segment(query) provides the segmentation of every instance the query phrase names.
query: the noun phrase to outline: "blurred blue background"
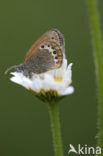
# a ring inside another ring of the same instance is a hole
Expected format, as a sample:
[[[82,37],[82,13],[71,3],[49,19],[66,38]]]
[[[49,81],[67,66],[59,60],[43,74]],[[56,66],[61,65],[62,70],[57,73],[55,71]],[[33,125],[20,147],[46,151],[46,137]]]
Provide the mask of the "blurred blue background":
[[[59,29],[64,35],[66,43],[66,55],[69,63],[73,62],[73,85],[75,88],[75,93],[63,99],[60,104],[60,113],[63,143],[64,155],[68,156],[69,144],[73,144],[76,148],[78,144],[84,145],[86,144],[89,146],[96,146],[97,122],[97,104],[95,76],[95,68],[93,58],[93,54],[92,45],[89,26],[87,4],[87,0],[42,0],[20,0],[13,0],[5,1],[1,0],[0,5],[0,86],[1,90],[0,97],[0,156],[31,156],[38,155],[47,156],[53,156],[52,139],[49,120],[48,110],[46,104],[40,101],[22,87],[13,83],[9,81],[10,75],[5,76],[4,73],[5,69],[13,65],[21,63],[23,59],[25,54],[37,38],[50,29],[55,28]],[[103,1],[101,0],[98,3],[98,7],[100,11],[101,28],[103,28]]]

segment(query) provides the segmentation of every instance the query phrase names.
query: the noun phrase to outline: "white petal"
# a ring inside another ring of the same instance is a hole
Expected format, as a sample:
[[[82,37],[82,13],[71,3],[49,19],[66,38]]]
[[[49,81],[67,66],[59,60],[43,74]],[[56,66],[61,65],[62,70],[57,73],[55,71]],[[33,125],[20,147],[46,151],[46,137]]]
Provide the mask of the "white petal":
[[[45,74],[44,76],[44,80],[42,82],[42,86],[45,91],[47,91],[51,89],[52,89],[53,85],[53,81],[54,81],[52,76],[48,74]]]
[[[72,63],[70,64],[69,65],[67,69],[64,74],[63,81],[64,83],[65,81],[65,85],[68,86],[70,83],[71,85],[72,79],[72,73],[71,66],[72,68]]]
[[[15,75],[11,78],[9,79],[14,82],[23,86],[28,89],[31,84],[32,83],[30,79],[26,78],[22,73],[14,72],[10,74]]]
[[[70,63],[68,66],[68,69],[71,70],[71,68],[73,64],[74,63]]]
[[[34,79],[29,87],[29,89],[30,89],[36,92],[40,92],[40,91],[42,88],[42,84],[40,78],[35,78],[35,81]]]
[[[61,94],[64,95],[68,95],[73,93],[74,91],[74,87],[70,86]]]

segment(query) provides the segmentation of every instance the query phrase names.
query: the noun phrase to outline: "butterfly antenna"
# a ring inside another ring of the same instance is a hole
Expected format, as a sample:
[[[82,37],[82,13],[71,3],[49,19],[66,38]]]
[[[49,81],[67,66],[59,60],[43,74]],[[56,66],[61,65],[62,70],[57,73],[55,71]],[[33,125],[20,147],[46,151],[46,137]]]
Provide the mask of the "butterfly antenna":
[[[15,69],[21,65],[15,65],[13,66],[12,66],[6,69],[5,73],[3,74],[7,74],[11,69]]]

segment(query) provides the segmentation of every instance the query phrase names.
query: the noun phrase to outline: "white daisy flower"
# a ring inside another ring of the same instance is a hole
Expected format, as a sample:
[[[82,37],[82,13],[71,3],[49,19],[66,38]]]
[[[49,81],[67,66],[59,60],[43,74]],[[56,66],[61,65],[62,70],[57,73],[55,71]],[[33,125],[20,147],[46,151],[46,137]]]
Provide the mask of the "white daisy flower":
[[[72,63],[70,63],[67,67],[67,61],[64,57],[63,62],[63,63],[61,67],[57,69],[53,70],[40,74],[33,74],[33,76],[31,78],[27,77],[21,72],[12,72],[10,73],[14,76],[10,78],[10,80],[24,87],[33,93],[40,98],[45,101],[46,100],[51,100],[51,97],[54,97],[56,99],[57,97],[61,98],[60,97],[71,94],[75,91],[74,90],[73,86],[71,86],[72,82],[72,73],[71,66],[72,68]]]

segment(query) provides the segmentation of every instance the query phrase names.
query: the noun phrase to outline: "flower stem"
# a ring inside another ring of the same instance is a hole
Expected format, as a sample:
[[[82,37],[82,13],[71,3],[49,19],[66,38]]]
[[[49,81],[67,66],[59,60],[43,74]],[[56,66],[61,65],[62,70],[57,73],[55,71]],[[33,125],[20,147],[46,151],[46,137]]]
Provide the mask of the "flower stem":
[[[50,119],[51,121],[51,126],[53,138],[53,142],[54,148],[55,156],[63,156],[62,146],[61,135],[60,126],[59,111],[59,106],[58,102],[52,102],[48,104],[49,108]]]
[[[93,43],[94,49],[94,55],[96,71],[97,83],[98,96],[99,108],[99,131],[98,140],[98,144],[103,150],[103,46],[102,46],[103,44],[101,34],[99,21],[99,17],[97,7],[96,0],[88,0],[88,5],[90,21],[92,36]],[[103,156],[103,153],[100,155]]]

